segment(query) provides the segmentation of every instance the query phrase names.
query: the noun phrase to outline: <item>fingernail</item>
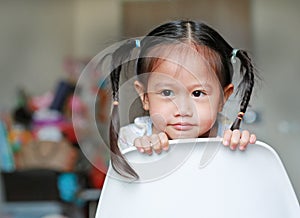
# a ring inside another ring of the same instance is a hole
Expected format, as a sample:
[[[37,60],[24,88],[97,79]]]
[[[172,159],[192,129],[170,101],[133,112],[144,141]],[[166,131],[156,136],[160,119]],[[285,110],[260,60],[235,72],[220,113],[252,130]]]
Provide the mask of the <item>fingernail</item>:
[[[229,142],[224,140],[223,143],[224,146],[228,146],[229,144]]]
[[[246,150],[244,149],[246,148],[241,146],[238,148],[242,151]]]
[[[140,148],[140,152],[143,153],[146,151],[142,148]]]
[[[168,147],[163,147],[163,150],[166,151],[170,148]]]

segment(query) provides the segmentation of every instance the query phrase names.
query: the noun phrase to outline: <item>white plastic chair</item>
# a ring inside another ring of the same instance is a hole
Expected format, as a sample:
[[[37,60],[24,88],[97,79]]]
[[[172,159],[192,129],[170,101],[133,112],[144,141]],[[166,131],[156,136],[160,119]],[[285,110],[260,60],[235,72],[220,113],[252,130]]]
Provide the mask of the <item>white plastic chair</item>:
[[[164,152],[159,155],[155,154],[148,156],[140,153],[134,149],[125,151],[125,156],[139,175],[140,179],[136,181],[130,181],[120,177],[110,166],[100,198],[95,218],[163,218],[186,217],[191,218],[195,217],[212,218],[300,218],[300,207],[294,191],[284,167],[277,153],[269,146],[262,142],[258,142],[254,145],[249,145],[246,151],[232,151],[222,145],[220,139],[186,139],[170,141],[172,147],[168,152]]]

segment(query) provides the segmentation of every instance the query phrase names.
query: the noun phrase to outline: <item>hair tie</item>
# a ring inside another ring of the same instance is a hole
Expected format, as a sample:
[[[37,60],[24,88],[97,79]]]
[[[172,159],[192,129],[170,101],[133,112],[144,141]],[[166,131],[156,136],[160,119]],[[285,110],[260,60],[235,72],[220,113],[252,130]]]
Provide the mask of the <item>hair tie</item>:
[[[140,48],[140,40],[138,39],[135,40],[136,48]]]
[[[233,49],[231,54],[232,56],[231,57],[231,61],[232,63],[236,63],[236,58],[237,52],[240,50],[238,49]]]
[[[239,112],[237,116],[238,119],[242,120],[245,113],[243,112]]]

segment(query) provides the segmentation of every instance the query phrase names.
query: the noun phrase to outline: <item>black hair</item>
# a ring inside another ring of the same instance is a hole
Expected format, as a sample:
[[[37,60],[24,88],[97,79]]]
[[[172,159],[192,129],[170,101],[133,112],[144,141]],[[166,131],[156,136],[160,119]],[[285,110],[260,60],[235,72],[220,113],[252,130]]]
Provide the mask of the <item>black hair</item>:
[[[110,75],[113,99],[113,107],[112,111],[110,127],[109,132],[110,143],[111,157],[112,166],[116,172],[120,173],[119,174],[128,178],[138,178],[137,174],[128,163],[122,154],[119,148],[118,143],[118,135],[120,127],[119,112],[119,85],[120,75],[121,71],[128,59],[128,55],[134,46],[134,45],[131,39],[117,49],[112,55],[112,64],[113,62],[112,70]]]
[[[206,58],[210,59],[209,62],[213,64],[216,69],[216,73],[223,88],[232,83],[233,72],[232,57],[240,59],[240,72],[242,79],[237,88],[241,95],[240,111],[236,119],[231,127],[232,130],[239,129],[243,114],[245,113],[248,106],[254,85],[255,75],[253,64],[247,52],[241,49],[234,51],[235,49],[227,43],[223,37],[216,31],[204,23],[187,20],[178,20],[169,22],[161,25],[153,30],[138,43],[136,43],[136,40],[130,39],[120,46],[112,55],[113,69],[111,73],[111,77],[113,96],[113,101],[118,101],[118,94],[120,73],[124,69],[130,55],[135,47],[138,46],[139,52],[136,62],[135,75],[141,75],[151,71],[151,64],[156,61],[154,57],[146,57],[153,48],[165,45],[170,45],[178,43],[183,43],[194,46],[197,49],[206,48],[210,54]],[[118,139],[119,123],[118,107],[116,103],[113,107],[112,119],[110,130],[110,145],[112,153],[112,165],[117,172],[122,175],[128,177],[138,178],[137,174],[130,166],[120,151],[117,143]],[[141,82],[146,83],[146,81]]]

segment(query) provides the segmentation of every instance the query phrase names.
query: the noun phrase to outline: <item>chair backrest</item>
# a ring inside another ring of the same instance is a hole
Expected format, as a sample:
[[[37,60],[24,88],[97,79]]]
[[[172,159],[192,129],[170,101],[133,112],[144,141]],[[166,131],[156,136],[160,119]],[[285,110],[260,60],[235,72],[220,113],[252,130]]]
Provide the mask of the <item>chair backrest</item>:
[[[269,146],[262,142],[258,142],[254,145],[249,145],[246,151],[233,151],[221,145],[220,139],[192,139],[172,140],[170,150],[159,155],[155,154],[148,156],[140,153],[134,149],[125,152],[125,156],[139,175],[141,179],[133,181],[120,177],[110,166],[100,198],[95,218],[149,218],[183,217],[236,218],[280,218],[284,217],[291,218],[300,218],[300,207],[293,188],[283,165],[277,153]]]

